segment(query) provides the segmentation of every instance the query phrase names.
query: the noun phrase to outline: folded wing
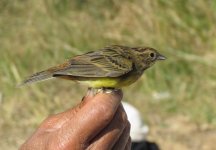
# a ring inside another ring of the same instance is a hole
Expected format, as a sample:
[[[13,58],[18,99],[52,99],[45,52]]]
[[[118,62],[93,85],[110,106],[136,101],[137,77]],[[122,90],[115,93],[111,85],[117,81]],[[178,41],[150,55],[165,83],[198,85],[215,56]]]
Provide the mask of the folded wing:
[[[54,75],[58,74],[65,75],[69,75],[83,77],[117,77],[125,74],[132,70],[132,61],[122,55],[121,52],[109,49],[103,49],[105,50],[94,52],[90,52],[86,54],[78,56],[70,60],[69,61],[70,65],[66,67],[62,71],[58,70]]]
[[[48,69],[34,74],[26,78],[19,86],[25,85],[28,84],[49,79],[53,77],[65,77],[63,76],[72,77],[74,76],[79,77],[88,77],[92,78],[97,77],[117,77],[125,74],[132,70],[132,61],[128,58],[124,56],[124,52],[122,48],[117,46],[113,46],[115,47],[107,47],[101,50],[95,52],[91,52],[81,55],[75,57],[69,60],[62,64]]]

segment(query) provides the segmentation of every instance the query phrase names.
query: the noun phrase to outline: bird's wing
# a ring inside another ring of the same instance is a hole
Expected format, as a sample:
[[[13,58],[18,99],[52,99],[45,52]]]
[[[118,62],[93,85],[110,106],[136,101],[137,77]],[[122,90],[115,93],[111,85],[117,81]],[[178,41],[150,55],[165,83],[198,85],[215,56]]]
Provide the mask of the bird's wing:
[[[100,51],[85,53],[87,54],[77,56],[68,61],[67,65],[63,67],[62,66],[62,69],[55,68],[58,70],[54,71],[53,76],[58,75],[68,75],[84,77],[117,77],[125,74],[132,70],[132,61],[122,55],[122,51],[116,51],[112,49],[107,49],[107,48]]]
[[[126,57],[130,55],[126,53],[129,51],[125,51],[123,50],[128,48],[127,47],[119,46],[113,46],[109,47],[106,47],[100,51],[92,52],[77,56],[64,63],[59,65],[40,72],[38,72],[28,77],[20,84],[18,86],[29,84],[36,82],[41,81],[52,78],[53,77],[63,77],[61,76],[70,77],[74,76],[83,77],[117,77],[123,75],[127,73],[133,69],[133,64],[129,57]]]

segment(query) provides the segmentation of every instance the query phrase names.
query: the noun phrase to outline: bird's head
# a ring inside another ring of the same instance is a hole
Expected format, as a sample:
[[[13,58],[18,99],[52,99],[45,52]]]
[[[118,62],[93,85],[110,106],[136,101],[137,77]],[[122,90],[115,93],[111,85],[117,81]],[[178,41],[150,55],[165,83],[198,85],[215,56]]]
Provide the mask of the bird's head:
[[[146,47],[140,47],[138,48],[133,48],[133,49],[136,54],[137,58],[136,58],[141,68],[145,69],[148,68],[153,65],[156,61],[160,60],[164,60],[167,58],[161,54],[156,50],[154,48]]]

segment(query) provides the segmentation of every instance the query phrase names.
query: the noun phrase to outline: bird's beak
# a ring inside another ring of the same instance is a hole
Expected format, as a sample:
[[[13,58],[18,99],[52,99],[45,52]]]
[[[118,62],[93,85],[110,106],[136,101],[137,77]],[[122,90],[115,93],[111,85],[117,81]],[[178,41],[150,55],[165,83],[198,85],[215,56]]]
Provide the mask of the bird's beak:
[[[168,59],[166,57],[160,54],[157,55],[157,60],[163,60]]]

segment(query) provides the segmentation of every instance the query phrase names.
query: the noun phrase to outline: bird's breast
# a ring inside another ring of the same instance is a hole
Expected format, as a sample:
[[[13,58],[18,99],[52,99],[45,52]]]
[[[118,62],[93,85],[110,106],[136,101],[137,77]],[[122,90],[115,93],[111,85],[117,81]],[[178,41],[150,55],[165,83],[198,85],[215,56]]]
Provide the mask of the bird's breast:
[[[116,88],[120,88],[125,86],[129,86],[130,85],[136,81],[140,78],[141,74],[130,72],[132,73],[129,73],[119,77],[106,77],[102,78],[90,79],[85,81],[81,81],[81,83],[87,84],[89,87],[98,88],[105,87]]]

